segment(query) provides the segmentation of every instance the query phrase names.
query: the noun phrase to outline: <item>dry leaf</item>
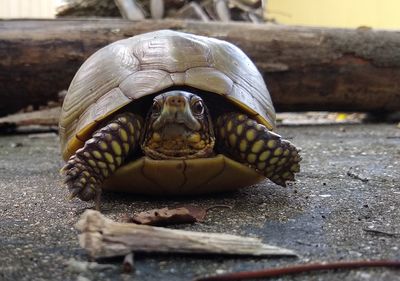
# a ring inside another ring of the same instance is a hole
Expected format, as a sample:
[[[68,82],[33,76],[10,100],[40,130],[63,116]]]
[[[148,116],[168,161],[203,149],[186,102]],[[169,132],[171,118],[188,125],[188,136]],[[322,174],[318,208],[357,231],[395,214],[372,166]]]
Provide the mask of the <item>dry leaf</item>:
[[[132,217],[124,221],[138,224],[151,225],[158,225],[156,226],[165,225],[178,224],[200,222],[204,221],[206,214],[207,210],[197,206],[192,205],[188,205],[172,209],[164,208],[151,210],[139,213]]]

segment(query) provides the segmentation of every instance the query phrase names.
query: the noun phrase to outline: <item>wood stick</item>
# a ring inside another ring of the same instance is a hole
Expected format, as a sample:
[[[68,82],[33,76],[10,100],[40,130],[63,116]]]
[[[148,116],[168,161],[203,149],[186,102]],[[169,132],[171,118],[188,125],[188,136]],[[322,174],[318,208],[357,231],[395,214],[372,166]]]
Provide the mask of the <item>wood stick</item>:
[[[347,111],[391,111],[400,110],[400,84],[392,81],[400,81],[400,32],[363,29],[356,30],[281,26],[266,24],[199,22],[175,20],[166,20],[160,21],[146,20],[138,22],[116,19],[64,20],[5,20],[0,22],[0,76],[0,116],[13,112],[31,104],[35,106],[46,104],[48,100],[58,100],[57,93],[63,89],[67,89],[70,82],[79,67],[88,56],[100,48],[113,41],[146,32],[161,29],[171,29],[203,35],[212,36],[232,42],[244,50],[256,64],[266,81],[275,105],[278,111],[332,110]]]
[[[125,273],[129,273],[133,271],[134,271],[134,255],[133,253],[129,253],[124,257],[123,264],[123,272]]]
[[[145,16],[143,12],[138,3],[134,0],[113,0],[120,11],[121,14],[124,19],[132,20],[133,21],[142,20],[146,17]]]
[[[150,252],[173,253],[206,254],[241,255],[266,256],[296,256],[294,251],[261,243],[260,239],[224,234],[197,232],[171,229],[126,223],[117,223],[105,217],[99,212],[92,210],[86,210],[76,225],[76,228],[80,231],[79,238],[80,245],[85,249],[93,259],[126,255],[132,252]]]
[[[152,18],[155,19],[161,19],[164,17],[165,9],[165,5],[164,0],[150,0],[150,13]]]

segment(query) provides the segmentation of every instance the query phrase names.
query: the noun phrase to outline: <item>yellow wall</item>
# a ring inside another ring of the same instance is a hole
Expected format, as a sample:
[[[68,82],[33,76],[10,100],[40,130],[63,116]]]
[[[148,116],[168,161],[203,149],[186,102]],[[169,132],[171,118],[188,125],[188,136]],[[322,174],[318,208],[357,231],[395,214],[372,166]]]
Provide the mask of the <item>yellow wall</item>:
[[[57,1],[53,0],[0,0],[0,18],[55,18],[55,9]]]
[[[278,23],[296,25],[336,27],[353,27],[366,26],[374,28],[391,29],[400,29],[400,0],[267,0],[267,17],[275,19]]]

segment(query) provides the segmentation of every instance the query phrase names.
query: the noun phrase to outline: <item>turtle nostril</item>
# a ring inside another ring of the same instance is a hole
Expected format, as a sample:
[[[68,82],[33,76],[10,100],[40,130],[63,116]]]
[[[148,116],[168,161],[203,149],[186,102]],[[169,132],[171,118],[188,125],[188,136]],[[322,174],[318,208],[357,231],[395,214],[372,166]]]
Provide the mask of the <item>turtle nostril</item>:
[[[185,101],[184,97],[169,97],[167,100],[168,105],[173,106],[174,106],[178,107],[183,106],[185,105]]]

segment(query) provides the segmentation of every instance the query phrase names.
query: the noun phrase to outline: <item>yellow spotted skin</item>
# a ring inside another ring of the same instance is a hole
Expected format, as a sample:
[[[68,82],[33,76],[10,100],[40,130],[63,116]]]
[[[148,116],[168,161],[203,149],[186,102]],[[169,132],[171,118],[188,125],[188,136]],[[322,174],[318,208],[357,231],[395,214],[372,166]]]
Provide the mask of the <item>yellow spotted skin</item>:
[[[110,121],[93,134],[92,138],[86,141],[84,146],[76,151],[75,155],[72,156],[62,170],[66,175],[65,183],[69,189],[72,198],[76,196],[85,201],[93,199],[100,194],[103,181],[107,178],[122,164],[129,154],[139,147],[139,141],[143,120],[140,116],[127,112],[110,119]]]
[[[251,167],[277,184],[285,187],[287,181],[293,181],[295,173],[300,172],[300,167],[299,163],[301,159],[299,152],[289,141],[283,139],[275,133],[271,132],[264,126],[251,119],[247,115],[236,113],[227,113],[218,117],[215,130],[218,133],[216,137],[221,151],[227,153],[234,159]],[[229,135],[225,134],[229,131]]]
[[[85,201],[98,198],[104,181],[115,173],[120,166],[126,164],[128,156],[133,154],[136,149],[140,147],[140,138],[144,126],[142,117],[132,113],[125,112],[114,117],[110,116],[109,122],[100,124],[101,128],[94,133],[90,139],[85,142],[84,146],[76,151],[63,169],[66,176],[65,182],[71,194],[71,198],[76,196]],[[221,115],[215,120],[214,127],[215,136],[218,144],[215,153],[221,153],[250,167],[279,185],[285,186],[287,181],[293,181],[295,173],[299,173],[300,167],[299,163],[301,159],[297,149],[288,141],[284,140],[278,135],[270,131],[262,125],[251,119],[247,115],[236,113],[226,113]],[[187,138],[188,142],[201,148],[206,145],[200,132],[193,132]],[[159,145],[163,137],[157,133],[152,134],[153,145]]]

